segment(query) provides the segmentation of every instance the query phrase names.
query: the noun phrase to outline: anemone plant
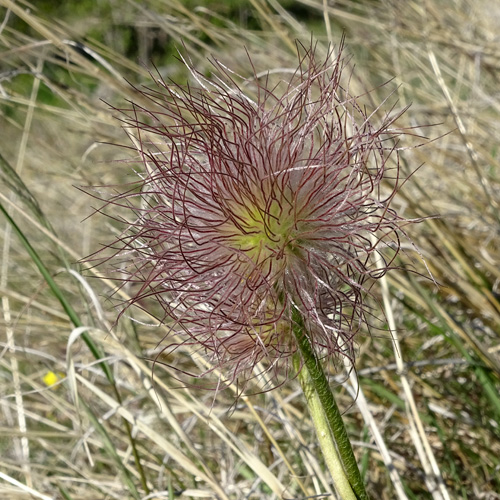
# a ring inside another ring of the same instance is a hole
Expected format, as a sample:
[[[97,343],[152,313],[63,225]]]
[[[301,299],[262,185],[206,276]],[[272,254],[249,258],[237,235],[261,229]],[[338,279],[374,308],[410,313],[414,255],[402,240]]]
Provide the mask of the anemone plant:
[[[399,236],[404,220],[389,206],[399,186],[399,169],[395,138],[402,132],[390,129],[396,117],[388,114],[376,124],[365,112],[358,96],[351,95],[341,46],[320,59],[314,46],[297,45],[298,67],[294,72],[282,72],[282,79],[267,71],[245,80],[215,59],[211,78],[197,71],[189,60],[184,60],[193,79],[193,86],[179,86],[157,78],[157,88],[140,88],[141,101],[121,110],[124,125],[133,130],[134,146],[146,170],[137,183],[106,202],[131,209],[124,233],[108,247],[105,260],[112,259],[123,283],[131,287],[133,297],[128,304],[147,309],[161,305],[160,321],[169,327],[169,337],[163,341],[165,350],[174,350],[180,345],[192,345],[205,354],[213,368],[218,368],[226,383],[238,382],[243,388],[260,362],[276,387],[298,372],[325,457],[340,496],[344,499],[367,497],[342,420],[321,364],[345,356],[354,361],[354,336],[372,314],[363,302],[372,284],[388,270],[399,249]],[[388,190],[383,183],[388,177],[391,181]]]

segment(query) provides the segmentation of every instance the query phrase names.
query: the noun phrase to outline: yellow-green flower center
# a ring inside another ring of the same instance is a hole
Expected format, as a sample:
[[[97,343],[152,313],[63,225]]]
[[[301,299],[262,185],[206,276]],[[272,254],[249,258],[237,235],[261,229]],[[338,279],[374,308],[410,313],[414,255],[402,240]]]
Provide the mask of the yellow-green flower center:
[[[295,253],[296,241],[298,230],[295,224],[293,211],[288,202],[283,206],[276,199],[271,202],[257,206],[253,205],[242,207],[237,211],[237,227],[232,228],[231,242],[234,247],[243,252],[257,265],[270,258],[279,260]]]

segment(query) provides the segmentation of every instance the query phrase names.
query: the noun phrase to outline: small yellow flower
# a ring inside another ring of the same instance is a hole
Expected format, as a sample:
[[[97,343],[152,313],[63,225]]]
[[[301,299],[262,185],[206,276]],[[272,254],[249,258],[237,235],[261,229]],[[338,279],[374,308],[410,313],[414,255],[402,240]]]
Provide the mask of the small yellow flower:
[[[60,373],[56,373],[52,371],[48,371],[43,377],[42,379],[45,385],[48,387],[54,386],[57,383],[63,378],[64,378],[64,374]]]

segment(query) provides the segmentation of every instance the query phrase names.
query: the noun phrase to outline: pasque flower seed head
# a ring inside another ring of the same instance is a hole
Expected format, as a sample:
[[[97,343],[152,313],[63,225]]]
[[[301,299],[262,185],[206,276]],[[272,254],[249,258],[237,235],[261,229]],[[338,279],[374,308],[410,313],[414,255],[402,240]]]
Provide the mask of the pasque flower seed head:
[[[293,72],[282,72],[279,82],[273,73],[255,74],[249,79],[243,79],[217,61],[213,61],[214,76],[207,78],[186,62],[194,81],[192,86],[179,86],[159,80],[157,89],[141,88],[141,103],[123,111],[125,122],[135,130],[135,146],[146,168],[138,191],[120,193],[110,201],[132,209],[127,229],[111,247],[124,283],[131,284],[132,303],[147,308],[153,303],[162,305],[162,321],[169,329],[169,347],[188,343],[199,347],[229,380],[246,379],[258,361],[274,373],[285,375],[296,346],[291,330],[293,310],[299,311],[317,356],[352,355],[353,336],[367,317],[363,301],[372,280],[384,274],[399,247],[398,235],[402,221],[389,207],[398,184],[398,158],[394,148],[396,133],[388,130],[394,120],[388,117],[375,126],[343,83],[345,64],[341,49],[320,59],[315,48],[298,45],[298,68]],[[373,253],[384,253],[385,268],[375,268]],[[381,183],[390,176],[393,188],[383,197]]]

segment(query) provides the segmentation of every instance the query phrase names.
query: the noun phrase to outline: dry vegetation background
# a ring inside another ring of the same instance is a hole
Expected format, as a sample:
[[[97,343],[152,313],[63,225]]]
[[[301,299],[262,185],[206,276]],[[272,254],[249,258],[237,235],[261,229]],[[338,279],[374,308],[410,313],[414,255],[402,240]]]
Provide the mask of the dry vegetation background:
[[[126,183],[135,173],[130,163],[114,161],[127,157],[127,152],[110,144],[127,144],[127,137],[103,100],[119,107],[137,96],[127,82],[151,84],[147,69],[155,64],[164,76],[182,84],[188,75],[175,58],[177,47],[190,56],[198,67],[208,71],[207,56],[214,55],[244,75],[250,75],[245,46],[259,70],[295,68],[295,38],[308,42],[312,33],[322,52],[344,34],[356,73],[352,83],[357,92],[374,89],[370,96],[373,109],[389,95],[396,110],[412,104],[398,125],[415,127],[416,133],[437,141],[405,151],[402,167],[406,175],[423,165],[401,190],[396,204],[407,218],[441,214],[408,229],[439,286],[405,268],[428,274],[413,246],[407,243],[399,262],[402,270],[391,273],[376,293],[399,340],[396,350],[389,333],[358,336],[358,398],[353,400],[353,384],[339,368],[337,395],[372,499],[500,499],[500,346],[500,210],[500,3],[489,0],[249,1],[104,0],[56,2],[0,0],[0,203],[6,213],[0,216],[1,252],[0,297],[0,499],[271,499],[334,498],[296,380],[276,391],[235,399],[236,387],[218,394],[181,386],[172,367],[157,364],[152,386],[150,362],[165,331],[141,316],[123,319],[112,329],[117,312],[109,298],[113,285],[82,270],[79,261],[119,231],[119,225],[99,215],[86,219],[96,202],[75,187]],[[166,361],[177,368],[191,372],[204,361],[197,353],[185,351]],[[104,355],[108,372],[95,360]],[[414,138],[407,146],[426,142]],[[251,389],[260,392],[257,380]]]

